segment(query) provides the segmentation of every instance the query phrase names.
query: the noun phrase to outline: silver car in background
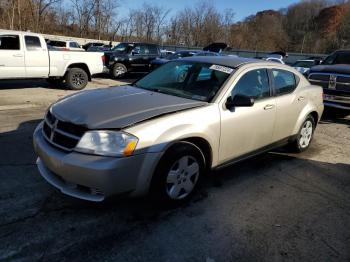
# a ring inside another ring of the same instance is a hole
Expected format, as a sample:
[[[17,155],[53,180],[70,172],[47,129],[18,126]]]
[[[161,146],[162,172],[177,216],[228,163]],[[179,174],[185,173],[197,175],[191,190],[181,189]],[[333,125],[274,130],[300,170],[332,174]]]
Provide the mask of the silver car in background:
[[[162,201],[178,203],[188,199],[192,195],[204,173],[212,170],[221,168],[254,155],[288,144],[294,151],[301,152],[309,147],[314,131],[323,111],[322,87],[310,85],[304,76],[289,66],[262,61],[232,57],[193,57],[169,62],[144,77],[132,85],[85,91],[64,98],[51,106],[44,119],[34,131],[34,147],[38,157],[37,163],[41,176],[64,194],[91,201],[101,201],[110,196],[118,194],[138,196],[150,193]]]

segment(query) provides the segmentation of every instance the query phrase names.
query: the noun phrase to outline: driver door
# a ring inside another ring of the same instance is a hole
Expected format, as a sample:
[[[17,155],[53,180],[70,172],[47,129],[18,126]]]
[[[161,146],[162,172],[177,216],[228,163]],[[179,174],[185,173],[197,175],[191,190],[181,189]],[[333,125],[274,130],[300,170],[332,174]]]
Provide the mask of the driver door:
[[[271,144],[273,134],[276,112],[276,103],[275,99],[272,95],[270,83],[267,69],[255,69],[244,73],[234,85],[223,101],[221,108],[221,133],[219,155],[219,163],[223,164],[237,158],[242,157],[246,154],[253,153],[257,150]],[[225,103],[228,97],[232,98],[238,94],[254,98],[255,101],[253,106],[245,107],[236,107],[229,109],[226,108]]]

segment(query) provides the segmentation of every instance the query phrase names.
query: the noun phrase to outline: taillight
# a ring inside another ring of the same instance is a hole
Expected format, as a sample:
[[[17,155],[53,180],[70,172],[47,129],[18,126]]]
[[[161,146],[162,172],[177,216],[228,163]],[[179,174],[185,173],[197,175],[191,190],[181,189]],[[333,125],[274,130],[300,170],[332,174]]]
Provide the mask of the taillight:
[[[101,55],[102,62],[105,63],[106,59],[104,54],[102,57]]]

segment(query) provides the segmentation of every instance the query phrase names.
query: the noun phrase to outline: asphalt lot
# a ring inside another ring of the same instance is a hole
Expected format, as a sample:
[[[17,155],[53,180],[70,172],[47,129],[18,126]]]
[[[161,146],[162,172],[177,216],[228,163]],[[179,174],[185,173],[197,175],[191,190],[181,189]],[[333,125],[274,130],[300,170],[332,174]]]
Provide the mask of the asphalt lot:
[[[209,176],[191,201],[184,206],[168,209],[159,207],[147,199],[114,199],[98,204],[77,200],[59,193],[40,177],[36,168],[31,136],[35,127],[43,117],[46,109],[53,101],[72,92],[53,88],[47,85],[45,81],[0,81],[0,261],[350,261],[350,118],[336,118],[332,115],[327,116],[318,126],[311,148],[303,154],[295,155],[282,151],[271,152],[235,165]],[[88,88],[105,87],[122,83],[98,77]]]

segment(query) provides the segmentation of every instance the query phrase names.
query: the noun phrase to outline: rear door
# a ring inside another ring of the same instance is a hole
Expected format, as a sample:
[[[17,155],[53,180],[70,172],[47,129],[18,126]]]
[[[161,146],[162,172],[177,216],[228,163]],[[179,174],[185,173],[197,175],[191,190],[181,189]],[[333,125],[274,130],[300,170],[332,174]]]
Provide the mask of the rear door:
[[[307,95],[300,93],[297,88],[299,80],[297,76],[292,72],[287,70],[275,69],[271,69],[270,72],[271,77],[274,88],[274,93],[276,100],[276,120],[274,132],[273,137],[273,141],[276,142],[286,138],[292,135],[295,125],[300,114],[303,109],[307,103]]]
[[[14,34],[0,33],[0,79],[23,78],[26,76],[25,69],[25,59],[24,55],[25,55],[23,47],[20,40],[21,36],[18,34]]]
[[[26,68],[26,78],[44,78],[48,77],[49,73],[49,56],[46,44],[43,39],[42,41],[38,36],[24,35],[24,40],[26,52],[25,64]]]

